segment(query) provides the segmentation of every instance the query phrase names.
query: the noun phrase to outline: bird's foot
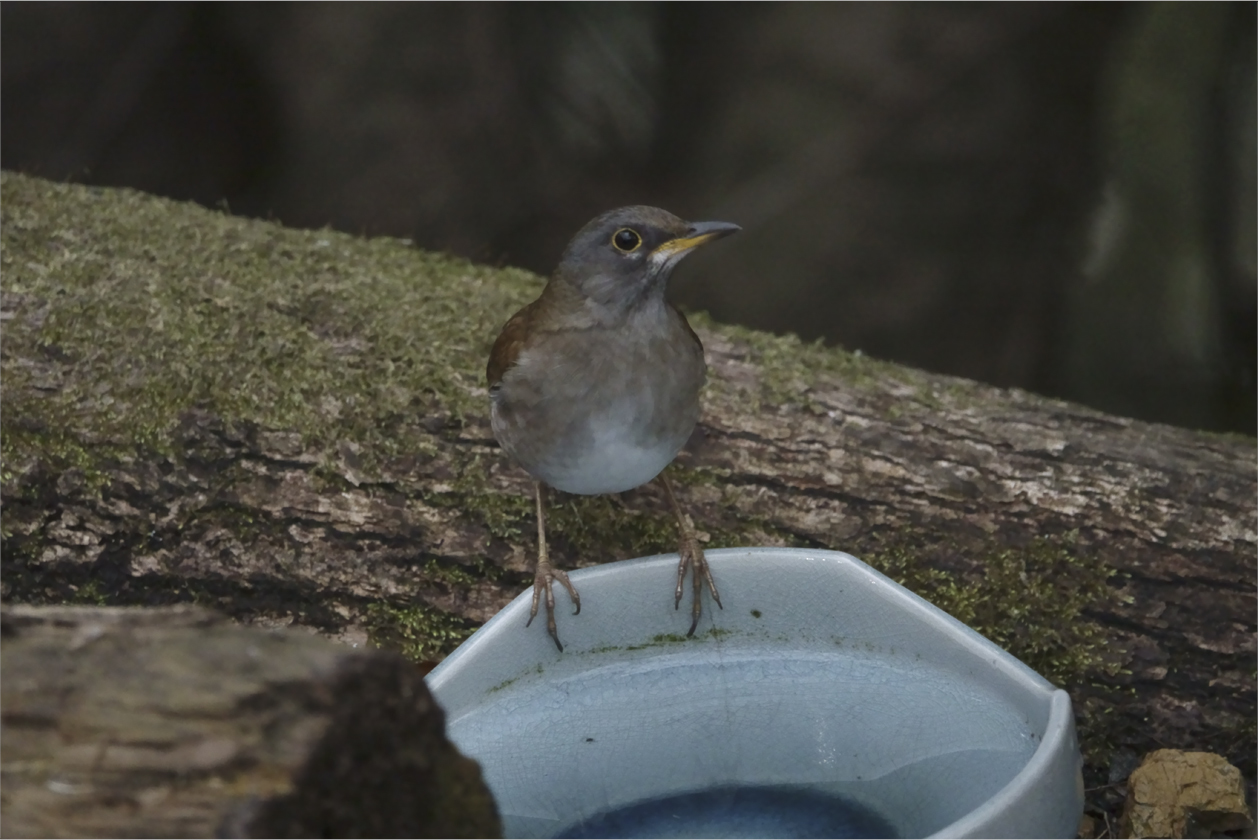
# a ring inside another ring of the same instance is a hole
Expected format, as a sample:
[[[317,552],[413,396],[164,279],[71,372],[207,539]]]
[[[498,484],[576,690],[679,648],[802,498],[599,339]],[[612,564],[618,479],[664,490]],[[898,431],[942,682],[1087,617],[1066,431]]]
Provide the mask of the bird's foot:
[[[567,591],[575,605],[574,616],[580,612],[580,598],[578,592],[571,582],[567,573],[552,566],[547,562],[539,562],[535,575],[530,616],[526,626],[531,625],[532,620],[536,617],[543,594],[546,607],[548,632],[561,653],[564,647],[559,639],[554,615],[555,601],[552,584],[557,580]]]
[[[675,609],[679,608],[686,574],[688,567],[693,570],[693,590],[692,621],[686,637],[694,636],[701,613],[701,589],[705,581],[718,608],[723,609],[717,588],[703,550],[691,528],[689,533],[683,533],[679,549],[679,559],[677,582],[675,593]]]

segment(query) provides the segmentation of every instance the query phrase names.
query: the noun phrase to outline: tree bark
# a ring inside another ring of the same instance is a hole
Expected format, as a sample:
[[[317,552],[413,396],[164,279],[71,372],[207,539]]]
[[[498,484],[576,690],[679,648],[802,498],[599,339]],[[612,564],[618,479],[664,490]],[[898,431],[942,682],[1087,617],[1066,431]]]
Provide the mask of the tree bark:
[[[498,325],[541,288],[538,278],[442,261],[396,242],[290,230],[125,192],[91,190],[5,175],[3,201],[4,597],[10,601],[198,602],[216,605],[244,623],[302,625],[343,641],[394,640],[420,658],[436,658],[528,586],[535,547],[530,479],[498,449],[489,428],[481,371]],[[1078,707],[1091,783],[1104,784],[1120,756],[1166,747],[1220,752],[1254,778],[1256,509],[1255,440],[1143,423],[1040,397],[899,367],[832,349],[694,318],[710,367],[700,426],[674,470],[679,499],[712,545],[784,544],[845,550],[891,572],[1064,684]],[[663,495],[652,486],[611,498],[554,497],[548,519],[553,561],[570,568],[674,549],[675,535]],[[276,368],[269,360],[280,342],[299,362]],[[302,387],[298,409],[286,408],[290,379]],[[214,337],[186,349],[179,336]],[[342,378],[315,379],[318,364]]]
[[[3,611],[3,756],[2,833],[8,837],[136,837],[501,836],[499,819],[476,762],[462,756],[445,738],[443,716],[414,665],[395,655],[357,650],[294,631],[269,632],[239,626],[206,610],[186,606],[155,609],[15,606]]]

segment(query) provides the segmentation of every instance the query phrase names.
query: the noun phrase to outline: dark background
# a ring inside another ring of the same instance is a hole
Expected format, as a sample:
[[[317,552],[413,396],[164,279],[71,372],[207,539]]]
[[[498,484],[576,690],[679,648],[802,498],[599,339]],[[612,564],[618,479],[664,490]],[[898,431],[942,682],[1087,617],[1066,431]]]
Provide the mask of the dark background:
[[[723,320],[815,338],[917,366],[1074,399],[1109,411],[1200,428],[1256,433],[1256,407],[1255,4],[453,4],[0,4],[0,10],[0,165],[45,177],[136,188],[296,225],[411,238],[420,246],[548,273],[568,237],[591,216],[616,205],[650,202],[692,219],[734,220],[746,229],[736,240],[691,258],[675,275],[674,298]]]

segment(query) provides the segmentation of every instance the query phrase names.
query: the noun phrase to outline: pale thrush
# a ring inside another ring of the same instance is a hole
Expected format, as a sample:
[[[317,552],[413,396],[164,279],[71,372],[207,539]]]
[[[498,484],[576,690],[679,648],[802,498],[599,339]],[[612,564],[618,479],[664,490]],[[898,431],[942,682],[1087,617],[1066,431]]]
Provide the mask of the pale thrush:
[[[549,633],[562,651],[554,616],[553,582],[557,580],[568,591],[579,614],[581,601],[567,574],[550,564],[546,546],[542,482],[567,493],[590,495],[622,492],[660,478],[679,525],[680,541],[675,607],[679,607],[687,568],[693,568],[692,636],[701,613],[701,585],[705,580],[718,607],[722,604],[692,524],[680,509],[664,470],[690,438],[699,416],[699,393],[707,375],[702,345],[683,315],[665,300],[665,285],[675,265],[693,248],[740,230],[737,225],[718,222],[690,223],[656,207],[636,206],[609,211],[591,221],[573,237],[540,297],[510,318],[493,346],[487,367],[493,431],[502,448],[537,480],[538,554],[529,624],[544,593]]]

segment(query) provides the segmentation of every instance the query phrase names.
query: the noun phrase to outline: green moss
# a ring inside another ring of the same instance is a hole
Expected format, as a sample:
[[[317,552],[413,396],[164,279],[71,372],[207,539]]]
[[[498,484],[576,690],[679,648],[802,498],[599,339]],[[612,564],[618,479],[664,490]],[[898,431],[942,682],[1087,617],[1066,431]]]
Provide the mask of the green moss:
[[[1100,560],[1080,554],[1074,548],[1074,534],[1058,540],[1035,539],[1027,548],[996,550],[980,558],[981,573],[971,578],[924,565],[915,552],[898,547],[865,556],[865,561],[1009,651],[1056,685],[1079,685],[1092,673],[1116,674],[1118,665],[1105,655],[1105,629],[1088,616],[1088,611],[1102,608],[1116,596],[1106,581],[1115,573]]]
[[[100,491],[109,485],[109,477],[102,464],[126,453],[126,447],[105,443],[87,444],[70,434],[72,419],[51,405],[51,413],[43,414],[38,422],[30,424],[36,428],[20,428],[17,417],[10,420],[8,416],[17,411],[24,401],[21,396],[8,396],[20,386],[20,376],[10,380],[6,360],[9,346],[0,339],[4,349],[0,356],[0,377],[6,380],[5,412],[0,412],[0,457],[5,465],[3,482],[8,487],[16,476],[7,466],[28,455],[37,455],[58,473],[77,471],[82,477],[83,489],[88,496],[98,495]]]
[[[431,607],[420,605],[401,607],[379,603],[369,606],[365,621],[370,641],[378,647],[397,651],[413,661],[420,662],[441,659],[472,634],[475,628],[462,619]]]
[[[673,516],[628,506],[616,496],[577,496],[548,490],[546,514],[548,540],[553,544],[562,544],[571,555],[595,562],[674,551],[677,545],[677,527]],[[493,536],[510,541],[532,538],[536,527],[535,502],[531,495],[490,492],[484,485],[485,468],[472,463],[461,470],[461,475],[447,492],[425,494],[425,501],[435,505],[455,508],[477,519]],[[721,536],[736,540],[736,534],[721,531]]]
[[[524,534],[526,522],[530,528],[535,527],[533,498],[529,495],[492,492],[486,486],[487,467],[483,464],[479,455],[473,455],[452,466],[457,477],[450,483],[450,490],[423,494],[424,500],[433,505],[457,509],[476,518],[493,536],[506,540],[513,540]]]
[[[519,677],[512,677],[514,678],[509,678],[490,688],[487,692],[491,694],[502,690],[508,687],[518,681]]]
[[[483,368],[493,336],[512,311],[538,293],[542,280],[523,271],[480,267],[442,255],[422,253],[395,239],[363,239],[329,231],[299,231],[122,190],[96,190],[5,173],[0,176],[0,273],[21,315],[5,324],[1,373],[7,380],[1,447],[5,463],[33,451],[90,472],[100,459],[141,446],[177,452],[176,429],[181,415],[193,407],[266,428],[298,431],[309,446],[344,440],[362,444],[364,465],[424,449],[413,421],[429,397],[455,417],[484,412]],[[62,430],[86,425],[90,442],[68,437]],[[45,318],[27,317],[55,299]],[[22,359],[47,359],[47,366],[19,364]]]
[[[688,637],[676,634],[669,633],[665,634],[657,634],[651,638],[651,643],[656,645],[673,644],[679,644],[687,642]]]
[[[834,375],[853,385],[871,384],[878,377],[890,376],[907,384],[918,384],[913,371],[837,347],[826,346],[823,341],[805,342],[793,334],[778,335],[736,326],[717,324],[704,312],[687,314],[693,323],[706,329],[716,330],[748,347],[750,361],[759,367],[760,385],[759,400],[768,405],[797,404],[812,405],[808,393],[816,385],[821,374]],[[721,388],[722,383],[712,383]]]
[[[69,602],[77,604],[104,606],[108,603],[107,595],[103,590],[98,581],[91,580],[80,586],[69,586],[74,593]]]
[[[670,481],[674,486],[697,487],[701,486],[712,487],[724,487],[730,473],[728,469],[715,468],[706,466],[692,466],[682,467],[675,462],[668,466],[665,470]]]
[[[501,574],[499,569],[486,563],[482,557],[474,567],[474,571],[469,571],[461,565],[449,562],[444,563],[435,558],[430,558],[423,567],[423,574],[427,580],[439,582],[452,586],[469,588],[487,580],[493,580]]]
[[[633,651],[644,650],[665,645],[671,645],[680,644],[690,641],[688,637],[670,633],[658,634],[652,637],[646,642],[634,645],[630,645],[615,649],[627,651]]]
[[[580,496],[551,494],[552,501],[547,510],[547,532],[549,538],[566,542],[572,553],[589,562],[598,562],[674,551],[677,547],[678,533],[675,519],[670,515],[634,509],[625,505],[616,496]]]
[[[244,544],[251,544],[263,535],[279,535],[284,533],[284,529],[276,525],[265,515],[260,516],[256,510],[228,504],[219,503],[212,506],[192,510],[184,515],[176,526],[176,530],[184,530],[197,527],[216,526],[224,528]]]

